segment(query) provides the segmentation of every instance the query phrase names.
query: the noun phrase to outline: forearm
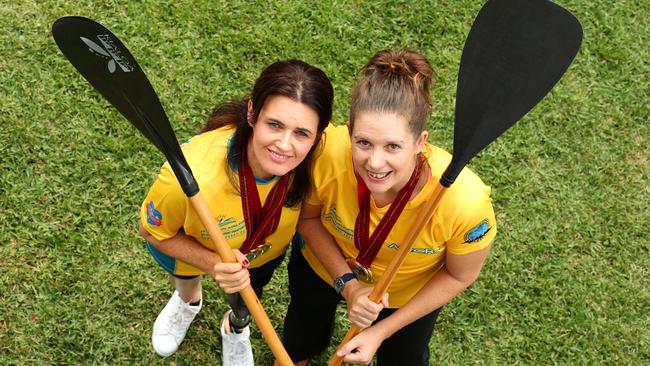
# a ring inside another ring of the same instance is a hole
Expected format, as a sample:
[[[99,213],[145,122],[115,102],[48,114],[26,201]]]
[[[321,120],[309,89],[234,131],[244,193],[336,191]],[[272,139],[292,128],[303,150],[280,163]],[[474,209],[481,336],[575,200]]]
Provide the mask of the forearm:
[[[410,299],[408,303],[390,316],[375,325],[384,337],[389,337],[398,330],[423,316],[444,305],[477,280],[485,260],[491,249],[491,244],[484,248],[474,252],[462,255],[447,253],[445,266],[436,273],[414,297]]]
[[[164,240],[159,240],[154,237],[141,226],[140,229],[140,234],[157,249],[163,253],[195,267],[214,277],[214,265],[221,262],[221,258],[213,251],[200,244],[196,239],[181,232],[171,238]]]
[[[345,273],[351,272],[340,249],[331,235],[325,228],[320,221],[320,217],[315,218],[300,219],[298,225],[298,230],[308,246],[333,279],[338,277]]]
[[[407,325],[441,307],[450,301],[475,281],[473,280],[467,280],[463,281],[456,278],[449,273],[445,267],[443,267],[410,301],[395,312],[390,316],[377,323],[371,327],[385,339],[391,336],[396,332]]]

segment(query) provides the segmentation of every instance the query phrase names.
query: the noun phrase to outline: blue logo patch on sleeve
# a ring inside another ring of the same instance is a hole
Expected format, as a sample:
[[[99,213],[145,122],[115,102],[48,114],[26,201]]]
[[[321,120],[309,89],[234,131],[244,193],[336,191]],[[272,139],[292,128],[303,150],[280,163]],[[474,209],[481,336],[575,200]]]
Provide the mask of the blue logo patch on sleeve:
[[[488,220],[486,219],[476,226],[470,230],[465,234],[465,243],[473,243],[478,241],[482,239],[491,229]]]
[[[156,226],[160,226],[162,223],[162,215],[159,211],[155,209],[153,201],[150,201],[147,205],[147,222],[152,225]]]

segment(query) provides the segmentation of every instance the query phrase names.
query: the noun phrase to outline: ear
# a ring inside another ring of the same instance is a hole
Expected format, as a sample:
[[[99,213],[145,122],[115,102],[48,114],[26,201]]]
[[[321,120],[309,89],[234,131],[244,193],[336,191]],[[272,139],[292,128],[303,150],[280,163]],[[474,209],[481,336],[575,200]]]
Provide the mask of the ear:
[[[345,124],[347,127],[349,135],[351,136],[352,132],[350,124],[350,121],[349,120],[345,122]]]
[[[417,153],[420,153],[423,149],[428,139],[428,131],[424,130],[426,131],[422,131],[416,141],[416,149]]]
[[[249,98],[247,105],[247,121],[250,126],[253,127],[254,124],[253,119],[254,114],[253,111],[253,105],[251,100]]]

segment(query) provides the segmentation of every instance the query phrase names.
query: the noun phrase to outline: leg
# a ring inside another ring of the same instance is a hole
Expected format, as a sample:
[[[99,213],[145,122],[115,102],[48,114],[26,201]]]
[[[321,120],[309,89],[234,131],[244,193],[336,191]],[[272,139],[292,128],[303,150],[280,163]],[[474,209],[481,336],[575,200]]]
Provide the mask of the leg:
[[[227,297],[228,302],[232,310],[229,314],[229,322],[230,326],[226,331],[228,334],[231,330],[237,333],[241,333],[246,326],[250,323],[251,317],[245,303],[239,293],[234,294],[228,294]],[[282,262],[285,258],[284,254],[276,258],[257,268],[250,269],[249,272],[251,280],[251,284],[257,296],[261,299],[263,294],[263,287],[269,283],[275,270]]]
[[[328,346],[333,330],[336,306],[342,299],[329,284],[324,281],[314,272],[304,258],[298,245],[293,244],[289,266],[289,289],[291,296],[291,300],[284,323],[283,344],[293,361],[303,361],[322,353]]]
[[[399,366],[403,365],[416,366],[425,366],[429,365],[429,350],[428,345],[433,332],[434,326],[440,310],[439,308],[403,328],[384,341],[377,351],[377,366]],[[384,309],[380,314],[377,320],[378,321],[387,317],[398,309]]]
[[[202,304],[200,276],[178,276],[173,274],[176,263],[175,259],[166,255],[147,243],[147,248],[159,264],[169,275],[175,290],[167,304],[162,310],[154,323],[152,335],[152,344],[155,351],[161,356],[166,357],[175,353],[184,338],[187,331],[192,321],[201,309]]]
[[[189,303],[194,303],[200,301],[202,297],[202,289],[200,280],[200,276],[180,276],[170,275],[170,278],[176,291],[178,291],[179,295],[184,302]]]
[[[249,325],[251,318],[250,314],[240,294],[236,293],[227,295],[231,310],[227,312],[223,319],[221,328],[222,342],[222,354],[224,366],[254,366],[254,360],[251,343],[249,338],[250,333]],[[283,261],[284,254],[259,267],[255,268],[249,270],[251,281],[251,285],[260,299],[263,292],[263,288],[270,280],[274,271]]]

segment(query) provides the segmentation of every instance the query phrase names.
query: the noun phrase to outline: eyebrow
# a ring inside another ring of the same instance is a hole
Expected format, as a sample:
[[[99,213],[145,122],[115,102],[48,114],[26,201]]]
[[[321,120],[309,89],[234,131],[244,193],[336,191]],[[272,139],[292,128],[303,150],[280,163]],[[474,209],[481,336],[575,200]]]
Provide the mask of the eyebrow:
[[[365,140],[369,142],[376,143],[376,141],[375,141],[364,134],[353,134],[352,137],[356,140]],[[402,146],[404,145],[404,141],[400,140],[389,140],[387,141],[382,141],[380,142],[384,145],[393,144],[397,145]]]

